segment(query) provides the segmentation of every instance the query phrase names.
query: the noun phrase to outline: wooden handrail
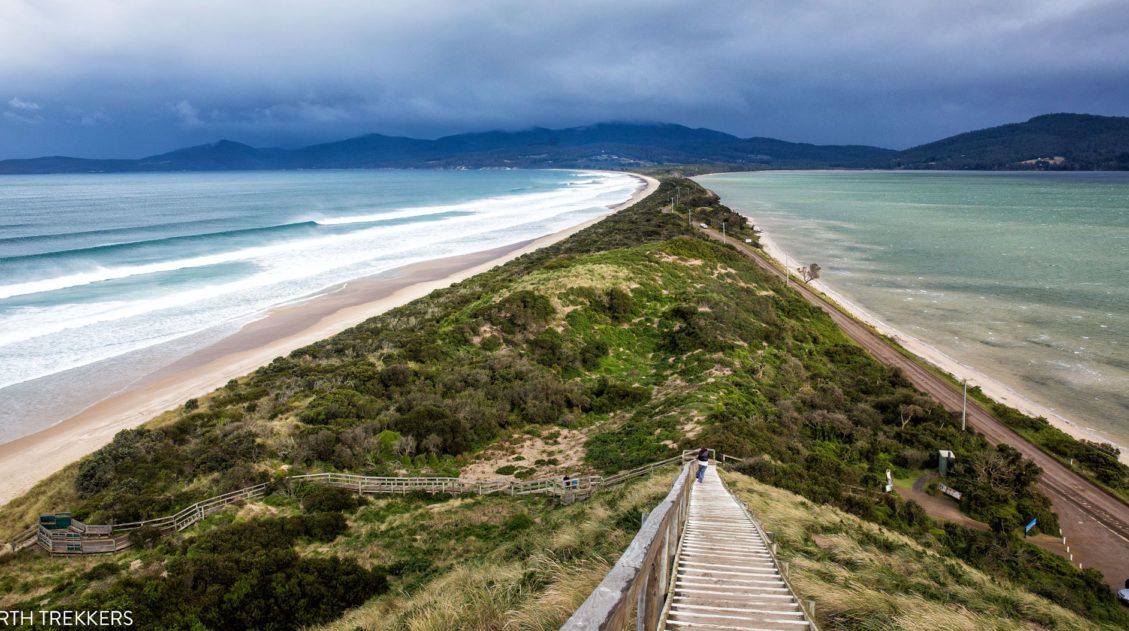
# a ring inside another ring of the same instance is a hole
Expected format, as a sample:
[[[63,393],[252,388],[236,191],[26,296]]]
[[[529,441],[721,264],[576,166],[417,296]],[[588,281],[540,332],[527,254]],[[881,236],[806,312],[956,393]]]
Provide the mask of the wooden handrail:
[[[777,568],[787,567],[781,563],[776,553],[776,547],[770,533],[764,530],[763,525],[752,515],[744,501],[733,495],[734,499],[766,544],[767,551]],[[808,622],[808,631],[818,631],[813,612],[798,595],[796,591],[791,584],[786,571],[780,571],[779,574],[783,582],[796,597],[796,601],[803,612],[805,618]]]
[[[586,631],[594,629],[618,631],[626,628],[633,616],[644,629],[654,629],[666,598],[671,566],[688,514],[691,480],[697,469],[697,463],[686,462],[666,498],[648,515],[641,528],[627,549],[604,579],[562,627],[562,631]]]
[[[506,479],[479,481],[450,477],[415,477],[371,476],[334,472],[324,472],[286,476],[276,482],[306,482],[349,489],[361,494],[424,492],[483,495],[502,492],[515,496],[538,494],[558,496],[566,502],[647,474],[663,466],[685,462],[696,457],[697,450],[688,450],[680,455],[605,477],[597,476],[581,476],[565,480],[559,477],[520,481]],[[37,543],[53,554],[80,554],[118,551],[130,545],[128,537],[114,536],[147,527],[163,532],[183,530],[197,523],[205,517],[234,502],[263,496],[276,481],[271,481],[239,489],[199,501],[171,515],[126,523],[105,525],[87,525],[74,519],[78,532],[58,532],[36,525],[16,536],[10,544],[13,552]],[[112,549],[106,549],[111,541],[115,543]],[[100,536],[83,537],[87,533]]]

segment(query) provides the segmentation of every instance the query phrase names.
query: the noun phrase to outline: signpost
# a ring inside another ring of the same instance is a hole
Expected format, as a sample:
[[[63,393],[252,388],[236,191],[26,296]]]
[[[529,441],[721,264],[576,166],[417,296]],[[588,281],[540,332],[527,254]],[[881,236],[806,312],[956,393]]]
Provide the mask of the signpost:
[[[938,485],[938,490],[947,495],[959,501],[962,497],[962,493],[942,483]]]
[[[1034,528],[1037,522],[1037,518],[1031,520],[1031,522],[1026,525],[1025,528],[1024,533],[1025,531],[1025,535],[1033,528]]]

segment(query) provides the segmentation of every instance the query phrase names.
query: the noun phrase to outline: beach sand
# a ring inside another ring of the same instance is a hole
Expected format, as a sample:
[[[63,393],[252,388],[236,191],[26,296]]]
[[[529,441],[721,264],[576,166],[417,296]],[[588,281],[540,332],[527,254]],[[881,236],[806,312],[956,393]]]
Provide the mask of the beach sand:
[[[556,243],[603,218],[606,214],[589,221],[540,238],[495,249],[408,265],[385,273],[339,285],[299,303],[279,307],[218,342],[193,353],[141,379],[121,391],[44,430],[0,444],[0,505],[5,504],[48,476],[108,443],[118,431],[138,426],[189,399],[201,396],[294,350],[333,335],[377,315],[502,264],[531,251]],[[642,185],[628,201],[609,208],[609,213],[630,206],[657,189],[658,180],[637,175]]]
[[[994,400],[1016,409],[1029,416],[1046,418],[1053,425],[1075,438],[1114,444],[1121,449],[1120,461],[1129,465],[1129,451],[1093,430],[1082,426],[1047,407],[1031,400],[1007,385],[974,367],[962,363],[920,339],[900,331],[853,302],[820,280],[809,282],[810,287],[825,295],[857,319],[869,325],[882,334],[894,340],[909,352],[959,380],[967,380],[969,387],[978,386],[984,394]],[[783,268],[788,260],[794,273],[799,264],[796,258],[791,256],[762,232],[760,238],[764,251]]]

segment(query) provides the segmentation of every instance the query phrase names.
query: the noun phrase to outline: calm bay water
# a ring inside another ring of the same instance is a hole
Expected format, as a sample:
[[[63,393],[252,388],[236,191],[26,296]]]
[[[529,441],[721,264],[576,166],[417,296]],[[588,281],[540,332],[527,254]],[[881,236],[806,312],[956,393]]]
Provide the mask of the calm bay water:
[[[751,217],[767,236],[798,261],[820,263],[825,284],[894,327],[995,378],[1027,398],[1129,447],[1129,173],[782,172],[716,174],[695,179],[718,194],[727,205]]]
[[[563,171],[310,171],[294,172],[15,176],[0,176],[0,441],[8,440],[72,413],[74,401],[126,385],[129,381],[261,315],[274,306],[298,300],[339,283],[420,261],[490,249],[551,233],[606,212],[607,206],[625,201],[640,184],[627,175]]]

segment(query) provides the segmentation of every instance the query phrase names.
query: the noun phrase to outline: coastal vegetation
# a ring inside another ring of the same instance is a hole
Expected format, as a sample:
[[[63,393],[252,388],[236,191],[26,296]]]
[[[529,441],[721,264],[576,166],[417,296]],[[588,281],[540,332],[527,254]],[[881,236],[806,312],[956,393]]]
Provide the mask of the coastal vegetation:
[[[1025,438],[1091,481],[1124,501],[1129,501],[1129,467],[1119,460],[1120,450],[1114,445],[1075,438],[1053,425],[1045,418],[1028,416],[1015,409],[990,399],[977,388],[970,390],[970,395],[984,403],[994,416]]]
[[[1012,449],[960,430],[959,420],[850,341],[825,314],[730,247],[702,238],[690,222],[719,222],[755,241],[755,232],[712,194],[689,180],[667,179],[653,196],[564,240],[304,348],[134,430],[123,431],[108,445],[2,509],[0,535],[13,535],[46,507],[71,510],[89,524],[160,516],[204,497],[296,472],[337,470],[374,475],[453,475],[527,437],[558,444],[566,434],[581,453],[571,473],[621,471],[706,444],[743,460],[738,473],[799,495],[821,520],[834,508],[851,514],[851,532],[890,530],[867,547],[900,551],[965,587],[987,581],[957,562],[958,558],[994,580],[1009,580],[1022,613],[995,605],[976,608],[977,615],[1071,621],[1082,615],[1112,625],[1129,623],[1100,576],[1037,550],[1016,535],[1033,517],[1044,532],[1057,532],[1057,518],[1035,484],[1038,469]],[[496,628],[508,620],[524,628],[554,628],[581,601],[634,534],[640,515],[664,496],[671,475],[660,475],[566,508],[522,498],[408,498],[363,502],[334,491],[283,488],[239,511],[208,517],[201,529],[172,537],[145,539],[125,557],[141,563],[74,571],[83,561],[43,558],[31,551],[5,558],[0,567],[6,609],[113,606],[145,611],[142,627],[268,627],[262,612],[314,602],[306,617],[275,618],[278,628],[327,623],[347,610],[341,627],[436,628],[457,619],[477,628]],[[938,467],[938,450],[957,452],[949,483],[963,492],[960,510],[991,527],[984,533],[934,522],[916,503],[882,492],[887,468],[899,474]],[[491,474],[536,477],[561,473],[550,458],[520,459],[513,454],[488,464]],[[849,562],[815,554],[800,537],[797,553],[812,554],[812,564]],[[889,588],[919,595],[921,587],[908,579]],[[680,209],[668,208],[677,192]]]
[[[891,629],[1085,629],[1118,628],[1123,620],[1117,605],[1092,593],[1085,614],[1076,613],[1080,607],[1065,605],[1053,592],[1058,586],[1048,581],[1044,599],[1023,589],[1020,581],[999,578],[997,573],[982,570],[967,559],[954,559],[920,544],[917,538],[892,531],[826,505],[820,505],[738,473],[725,472],[726,483],[773,534],[780,559],[788,562],[790,581],[801,597],[817,599],[821,628],[886,630]],[[1042,552],[1041,564],[1058,565],[1053,556]],[[944,531],[954,534],[965,529],[946,524]],[[1087,592],[1069,589],[1068,594]]]

